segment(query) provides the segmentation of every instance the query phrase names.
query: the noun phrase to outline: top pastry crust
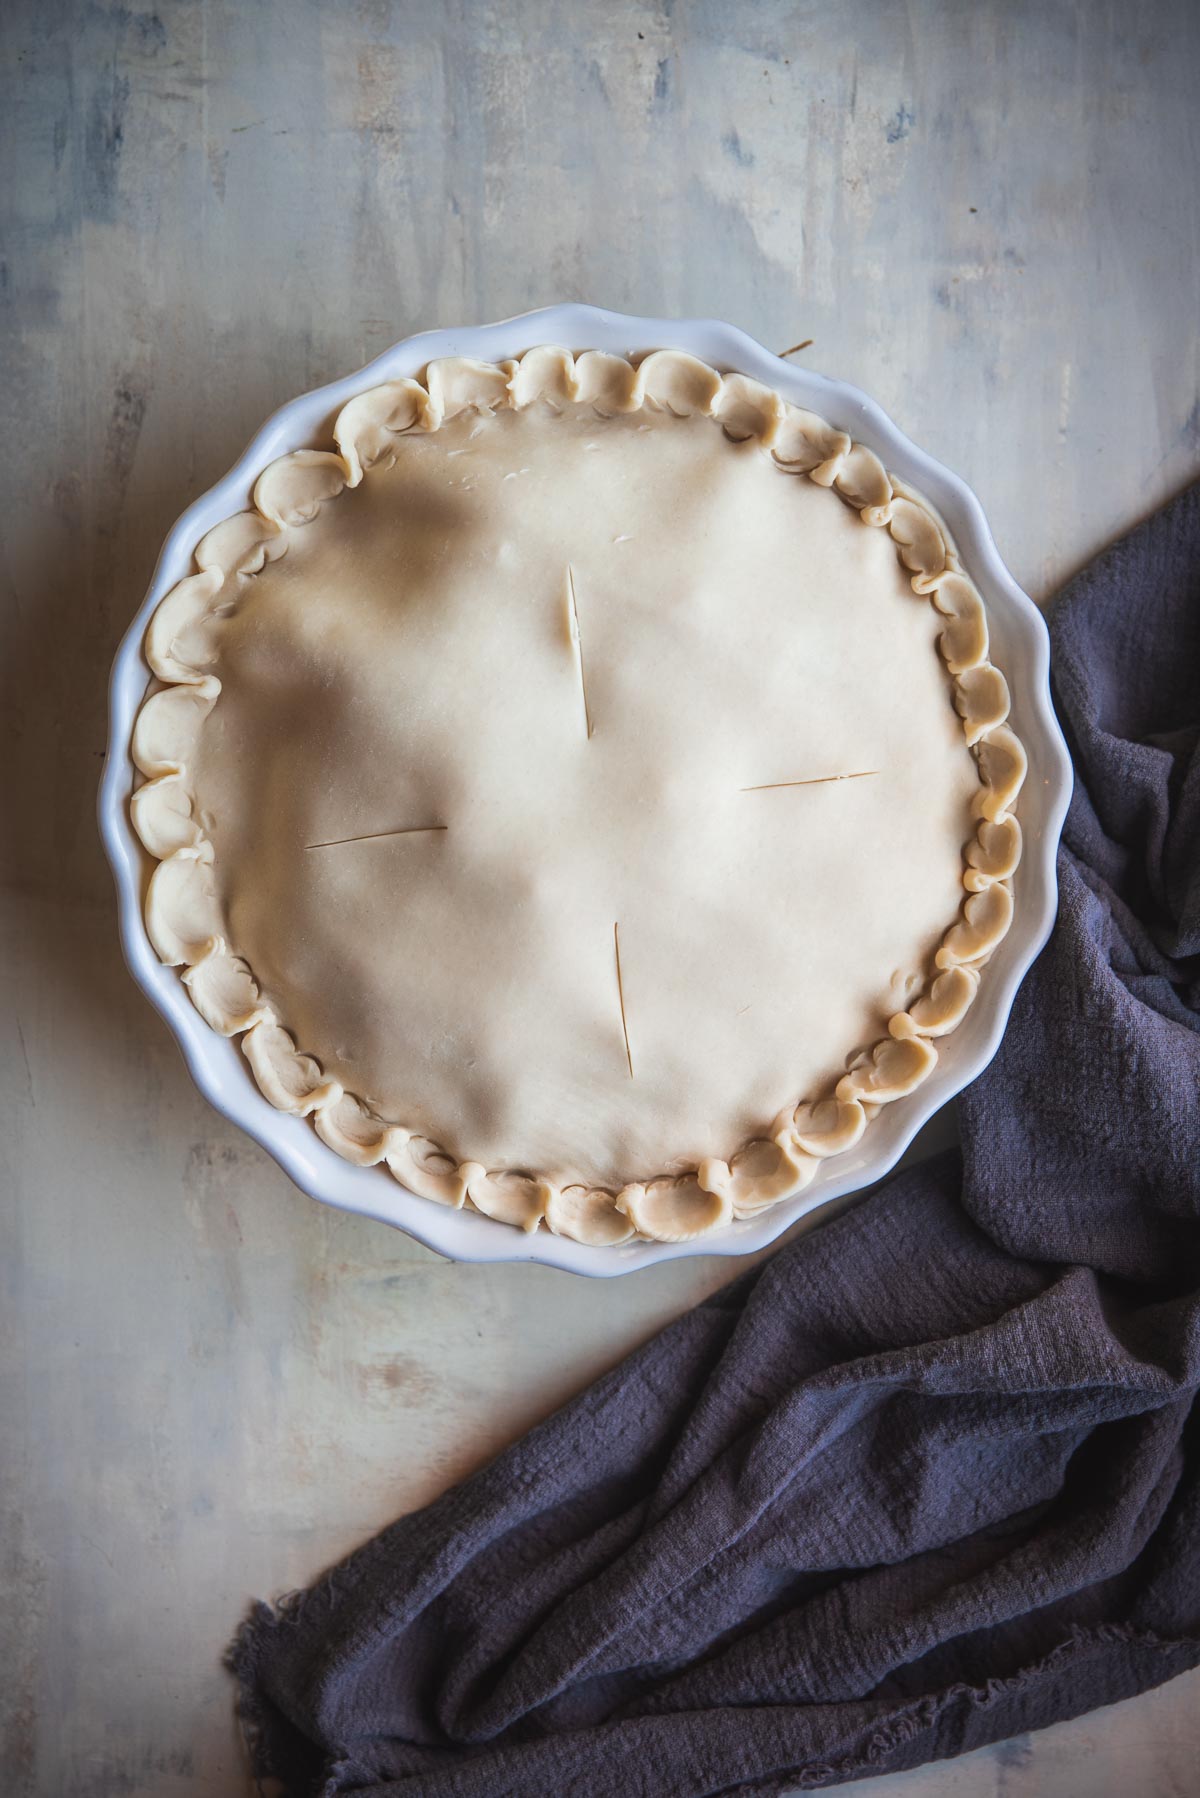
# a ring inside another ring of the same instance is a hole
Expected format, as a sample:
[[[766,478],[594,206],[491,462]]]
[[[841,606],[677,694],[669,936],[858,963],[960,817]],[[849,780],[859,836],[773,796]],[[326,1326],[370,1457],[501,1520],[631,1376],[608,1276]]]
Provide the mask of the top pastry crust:
[[[249,511],[212,530],[152,619],[145,648],[158,683],[135,725],[133,820],[157,867],[146,895],[147,928],[161,959],[178,965],[205,1020],[242,1043],[263,1092],[356,1163],[381,1163],[422,1195],[593,1242],[691,1237],[795,1193],[936,1065],[936,1043],[975,999],[980,970],[1008,927],[1021,837],[1013,809],[1025,768],[979,596],[929,505],[891,479],[870,451],[757,383],[667,350],[641,360],[541,348],[498,366],[454,359],[356,397],[336,419],[336,452],[296,451],[262,473]]]

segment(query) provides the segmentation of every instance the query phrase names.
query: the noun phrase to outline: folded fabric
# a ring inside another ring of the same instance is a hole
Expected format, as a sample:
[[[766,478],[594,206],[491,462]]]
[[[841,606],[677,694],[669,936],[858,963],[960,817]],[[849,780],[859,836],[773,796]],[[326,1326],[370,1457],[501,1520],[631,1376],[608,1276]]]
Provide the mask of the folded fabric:
[[[441,1798],[686,1797],[818,1787],[950,1756],[1138,1692],[1200,1663],[1200,942],[1200,486],[1099,558],[1057,600],[1051,620],[1056,698],[1076,763],[1076,787],[1059,859],[1060,914],[1052,939],[1022,988],[997,1060],[960,1100],[963,1149],[903,1174],[697,1307],[460,1487],[391,1527],[305,1593],[274,1610],[258,1606],[230,1652],[258,1765],[297,1798],[355,1792]]]

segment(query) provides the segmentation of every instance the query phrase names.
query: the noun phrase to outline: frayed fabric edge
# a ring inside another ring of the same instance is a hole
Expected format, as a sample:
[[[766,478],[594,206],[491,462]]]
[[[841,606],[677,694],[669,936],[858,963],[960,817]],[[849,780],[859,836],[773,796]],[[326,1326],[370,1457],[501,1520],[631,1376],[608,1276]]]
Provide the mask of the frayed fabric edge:
[[[748,1798],[780,1798],[790,1790],[814,1790],[927,1764],[991,1745],[1014,1732],[1001,1717],[994,1731],[984,1727],[977,1740],[965,1741],[969,1719],[995,1710],[1030,1687],[1060,1677],[1084,1661],[1113,1647],[1146,1652],[1152,1662],[1125,1681],[1116,1680],[1098,1706],[1090,1701],[1049,1704],[1046,1718],[1033,1726],[1036,1731],[1152,1689],[1200,1664],[1200,1637],[1168,1638],[1132,1625],[1113,1623],[1074,1629],[1047,1654],[1010,1674],[976,1685],[958,1682],[901,1706],[888,1717],[864,1726],[866,1740],[832,1758],[795,1765],[777,1775],[752,1779],[724,1789]],[[341,1752],[324,1750],[297,1722],[271,1710],[258,1685],[259,1654],[269,1636],[297,1625],[307,1592],[294,1592],[281,1597],[274,1606],[256,1600],[223,1659],[237,1683],[236,1709],[257,1789],[265,1795],[265,1781],[282,1785],[281,1798],[337,1798],[374,1780],[371,1790],[416,1790],[407,1775],[398,1780],[379,1777]],[[283,1737],[290,1727],[303,1739],[304,1753],[321,1767],[298,1784]],[[946,1726],[956,1710],[963,1713],[955,1731],[958,1743],[942,1748],[923,1739]]]

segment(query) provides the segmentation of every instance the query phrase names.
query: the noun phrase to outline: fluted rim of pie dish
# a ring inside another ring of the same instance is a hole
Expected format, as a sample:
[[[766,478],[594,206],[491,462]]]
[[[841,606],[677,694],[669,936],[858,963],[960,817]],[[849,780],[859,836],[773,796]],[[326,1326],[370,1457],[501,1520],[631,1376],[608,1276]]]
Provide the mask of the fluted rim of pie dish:
[[[122,946],[131,973],[172,1029],[196,1085],[214,1107],[263,1146],[302,1190],[325,1203],[390,1223],[449,1259],[471,1262],[530,1261],[603,1278],[687,1254],[742,1255],[766,1248],[801,1216],[877,1181],[890,1170],[923,1124],[984,1069],[998,1048],[1019,983],[1049,934],[1056,908],[1055,854],[1072,782],[1069,759],[1050,701],[1048,639],[1041,613],[1015,583],[997,553],[979,502],[966,484],[911,443],[872,400],[850,385],[784,362],[736,328],[719,321],[636,318],[572,303],[485,326],[427,332],[401,341],[358,372],[292,400],[269,419],[228,474],[184,512],[165,540],[148,593],[117,652],[111,677],[109,746],[99,796],[99,827],[116,882]],[[944,1041],[937,1065],[923,1086],[876,1117],[857,1149],[829,1160],[802,1193],[716,1232],[673,1243],[639,1240],[604,1248],[546,1232],[518,1233],[481,1214],[437,1206],[407,1191],[382,1169],[351,1166],[317,1138],[304,1119],[277,1112],[259,1091],[236,1045],[213,1032],[193,1007],[177,969],[161,964],[145,930],[142,902],[148,859],[128,818],[135,771],[129,749],[132,726],[152,674],[142,652],[146,624],[165,593],[191,569],[194,545],[208,529],[247,505],[254,482],[267,465],[289,451],[326,442],[330,419],[349,399],[386,380],[418,375],[435,358],[460,355],[494,363],[546,342],[632,354],[665,347],[685,351],[725,372],[739,372],[765,384],[863,443],[940,513],[956,543],[962,566],[980,590],[1013,694],[1013,718],[1030,763],[1021,805],[1024,856],[1015,880],[1019,899],[1009,934],[994,952],[978,997],[963,1023]]]

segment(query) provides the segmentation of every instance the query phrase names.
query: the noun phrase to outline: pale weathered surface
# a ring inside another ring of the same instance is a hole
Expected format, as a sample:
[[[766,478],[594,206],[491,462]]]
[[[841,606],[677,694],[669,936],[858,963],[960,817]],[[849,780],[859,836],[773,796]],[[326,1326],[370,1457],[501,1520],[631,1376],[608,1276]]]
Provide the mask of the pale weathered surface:
[[[1196,198],[1200,12],[1179,4],[679,4],[230,4],[96,5],[10,0],[2,10],[0,415],[8,448],[0,506],[6,800],[0,811],[4,858],[2,1438],[4,1792],[12,1798],[219,1798],[244,1788],[219,1652],[248,1595],[299,1583],[397,1511],[427,1498],[731,1271],[702,1259],[603,1286],[531,1269],[456,1269],[382,1228],[323,1213],[197,1099],[171,1042],[121,967],[91,806],[103,745],[103,677],[168,525],[276,404],[424,325],[490,318],[565,296],[632,310],[723,314],[779,349],[813,336],[812,364],[862,383],[916,438],[975,483],[1013,570],[1039,597],[1104,539],[1179,486],[1199,461]],[[964,1763],[871,1786],[915,1797],[1193,1790],[1200,1678]]]

